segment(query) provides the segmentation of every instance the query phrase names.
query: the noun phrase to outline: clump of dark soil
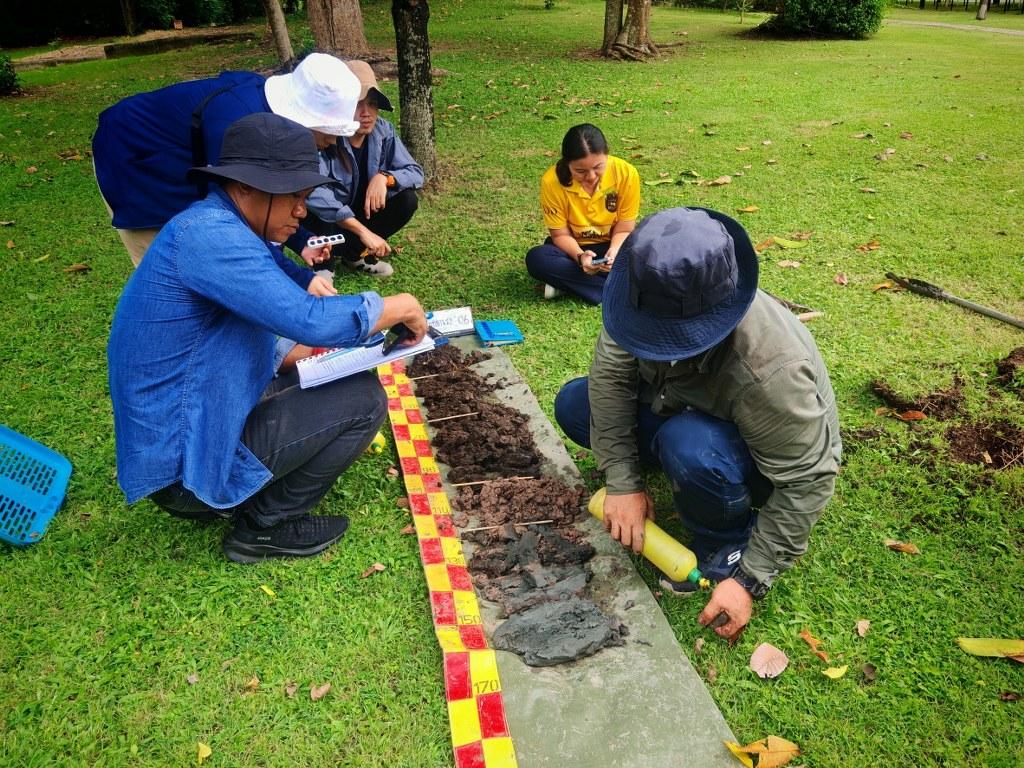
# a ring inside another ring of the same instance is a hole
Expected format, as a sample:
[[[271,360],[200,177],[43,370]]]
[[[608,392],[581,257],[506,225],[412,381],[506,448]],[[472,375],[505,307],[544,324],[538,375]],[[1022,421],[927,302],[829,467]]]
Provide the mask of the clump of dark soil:
[[[1006,469],[1024,466],[1024,429],[1007,421],[996,421],[992,422],[974,422],[949,428],[945,434],[950,446],[950,454],[955,460],[965,463],[981,464],[996,469]]]
[[[520,655],[526,663],[532,666],[550,666],[589,656],[608,645],[622,645],[629,630],[616,619],[606,616],[592,601],[570,598],[564,601],[544,603],[530,608],[507,620],[494,633],[493,642],[495,649],[512,651]]]
[[[994,384],[1019,394],[1024,393],[1024,347],[1018,347],[1011,351],[1006,357],[996,361],[997,376],[993,380]]]
[[[453,503],[454,510],[475,516],[480,526],[501,525],[507,523],[521,523],[539,520],[550,520],[554,526],[566,526],[579,519],[586,491],[582,486],[571,488],[555,478],[541,478],[534,480],[499,480],[476,487],[464,487]],[[460,522],[456,514],[456,525]]]
[[[432,376],[416,380],[416,395],[422,398],[428,410],[428,419],[436,429],[433,443],[437,457],[451,468],[448,478],[451,483],[470,482],[494,477],[539,476],[541,459],[525,415],[493,399],[494,386],[468,367],[487,358],[480,351],[467,355],[450,345],[416,359],[409,371],[410,378]],[[465,418],[449,418],[465,414]]]
[[[951,385],[945,389],[940,389],[916,399],[909,399],[897,393],[884,380],[873,380],[870,385],[871,392],[883,401],[887,406],[900,413],[911,411],[919,411],[932,418],[939,420],[945,420],[962,412],[964,397],[962,391],[964,381],[960,375],[954,375]]]

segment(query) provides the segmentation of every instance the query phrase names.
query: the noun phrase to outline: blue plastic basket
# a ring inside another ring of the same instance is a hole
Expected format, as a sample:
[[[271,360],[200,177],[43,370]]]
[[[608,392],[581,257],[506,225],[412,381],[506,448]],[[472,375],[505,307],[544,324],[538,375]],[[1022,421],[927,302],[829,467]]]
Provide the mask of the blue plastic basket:
[[[70,462],[64,456],[0,424],[0,539],[16,546],[22,546],[33,543],[40,538],[63,501],[72,469]]]

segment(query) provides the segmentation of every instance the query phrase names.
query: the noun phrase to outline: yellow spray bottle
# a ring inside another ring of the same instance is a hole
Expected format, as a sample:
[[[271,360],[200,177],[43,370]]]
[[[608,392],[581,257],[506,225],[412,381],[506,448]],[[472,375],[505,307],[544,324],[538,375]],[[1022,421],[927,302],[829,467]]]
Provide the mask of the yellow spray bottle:
[[[387,445],[386,440],[382,432],[378,432],[369,445],[366,450],[366,453],[373,454],[381,454]]]
[[[709,586],[697,566],[697,558],[691,550],[673,538],[651,520],[645,521],[642,555],[646,558],[672,581],[690,581],[703,587]],[[603,509],[607,489],[602,487],[592,497],[588,505],[589,512],[599,520],[603,520]]]

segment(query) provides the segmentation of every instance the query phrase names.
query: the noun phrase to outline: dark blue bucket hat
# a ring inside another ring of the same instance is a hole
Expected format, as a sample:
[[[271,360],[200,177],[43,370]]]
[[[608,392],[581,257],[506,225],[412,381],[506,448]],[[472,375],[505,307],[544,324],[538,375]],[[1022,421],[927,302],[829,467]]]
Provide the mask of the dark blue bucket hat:
[[[234,180],[270,194],[288,194],[330,183],[332,179],[320,174],[317,148],[311,130],[289,119],[272,113],[254,113],[238,119],[228,127],[224,135],[218,166],[192,167],[188,172],[190,182],[207,176],[217,181]]]
[[[602,306],[603,325],[613,340],[636,358],[660,361],[680,360],[700,354],[726,338],[745,315],[757,291],[758,257],[743,226],[728,216],[704,208],[679,208],[662,210],[645,218],[624,242],[605,285]]]

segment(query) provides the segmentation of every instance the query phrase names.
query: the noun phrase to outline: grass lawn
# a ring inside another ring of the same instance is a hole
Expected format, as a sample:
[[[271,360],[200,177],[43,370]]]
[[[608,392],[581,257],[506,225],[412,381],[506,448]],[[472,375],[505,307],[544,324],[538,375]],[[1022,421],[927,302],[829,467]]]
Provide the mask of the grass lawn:
[[[1020,394],[992,386],[996,360],[1024,343],[1022,332],[954,306],[875,288],[887,270],[913,275],[1017,317],[1024,317],[1024,169],[1020,149],[1024,38],[887,24],[872,41],[773,41],[747,36],[736,15],[657,6],[651,20],[655,41],[676,44],[648,65],[597,60],[603,2],[559,0],[551,12],[538,0],[434,0],[431,21],[434,65],[447,71],[434,88],[442,176],[404,236],[387,291],[412,290],[429,309],[470,303],[479,317],[513,317],[528,335],[510,354],[547,410],[561,382],[586,370],[601,312],[570,300],[542,301],[522,266],[524,252],[543,237],[536,187],[569,125],[586,120],[602,126],[616,153],[635,162],[644,180],[732,177],[728,186],[644,185],[642,212],[677,205],[759,209],[741,216],[754,241],[813,231],[806,248],[763,251],[761,283],[767,290],[826,313],[810,325],[831,370],[846,438],[845,463],[836,494],[812,537],[810,551],[758,608],[754,622],[734,649],[710,638],[695,662],[727,720],[743,742],[775,733],[801,745],[804,766],[1017,766],[1024,763],[1022,707],[999,696],[1024,692],[1024,664],[964,655],[954,638],[1024,636],[1024,460],[1001,472],[951,460],[946,429],[979,418],[1024,426]],[[26,550],[0,549],[0,765],[183,765],[195,760],[198,741],[214,749],[208,765],[450,766],[451,762],[441,671],[414,539],[399,533],[407,521],[388,453],[359,460],[325,501],[324,511],[343,512],[354,522],[343,543],[316,560],[238,567],[220,555],[220,526],[193,526],[160,513],[148,501],[128,509],[116,485],[104,347],[114,306],[131,266],[100,204],[86,151],[98,111],[125,95],[225,69],[270,66],[271,45],[210,47],[24,72],[25,96],[0,101],[0,328],[0,421],[68,455],[75,467],[66,502],[44,539]],[[962,377],[965,413],[907,424],[879,415],[868,382],[880,378],[910,398],[947,386]],[[780,680],[761,682],[746,668],[750,652],[763,641],[783,648],[793,661]],[[701,603],[662,600],[684,649],[705,633],[694,623]],[[363,2],[368,35],[381,49],[393,46],[389,2]],[[848,674],[831,681],[797,633],[807,628]],[[896,18],[966,22],[970,14],[900,12]],[[915,542],[920,556],[889,551],[885,538]],[[344,290],[381,287],[368,278],[344,277]],[[310,702],[309,686],[333,683],[324,700]],[[358,575],[376,561],[387,569],[364,580]],[[866,638],[853,631],[859,618],[872,621]],[[1019,17],[994,11],[987,25]]]

